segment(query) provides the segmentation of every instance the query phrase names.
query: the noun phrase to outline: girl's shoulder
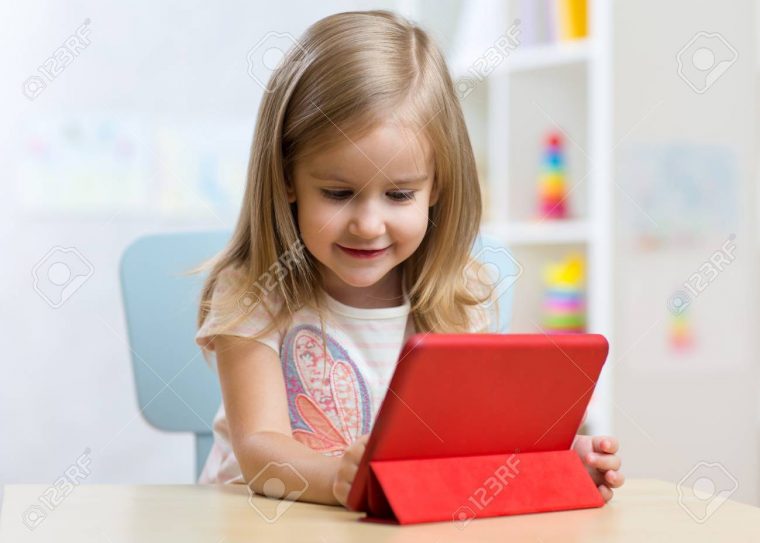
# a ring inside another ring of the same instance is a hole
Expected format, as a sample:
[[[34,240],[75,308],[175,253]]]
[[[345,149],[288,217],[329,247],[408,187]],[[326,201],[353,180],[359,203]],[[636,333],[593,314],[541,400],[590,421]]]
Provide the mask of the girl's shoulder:
[[[271,288],[262,282],[250,277],[242,266],[227,266],[218,272],[212,295],[212,303],[220,307],[225,307],[229,310],[239,310],[246,312],[256,308],[260,305],[273,309],[281,304],[282,298],[276,288]]]
[[[275,322],[282,305],[282,298],[275,289],[267,290],[251,280],[245,270],[239,267],[227,266],[218,272],[210,298],[205,318],[195,337],[197,344],[205,349],[214,350],[214,338],[219,335],[228,335],[252,338],[268,345],[278,352],[280,331]]]

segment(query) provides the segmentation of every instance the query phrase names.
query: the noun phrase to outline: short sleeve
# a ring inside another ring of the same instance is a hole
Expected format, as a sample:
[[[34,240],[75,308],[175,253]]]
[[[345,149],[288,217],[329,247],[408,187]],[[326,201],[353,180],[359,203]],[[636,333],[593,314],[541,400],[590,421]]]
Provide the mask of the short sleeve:
[[[244,280],[244,275],[237,269],[225,268],[218,275],[211,299],[211,307],[202,325],[196,333],[195,340],[208,364],[212,367],[216,366],[215,344],[214,340],[217,335],[229,335],[243,337],[254,337],[267,328],[281,305],[277,301],[277,297],[274,292],[268,293],[262,303],[251,304],[257,299],[257,295],[243,293],[237,300],[232,294],[239,283]],[[254,339],[279,352],[282,336],[282,330],[272,329],[267,333]]]

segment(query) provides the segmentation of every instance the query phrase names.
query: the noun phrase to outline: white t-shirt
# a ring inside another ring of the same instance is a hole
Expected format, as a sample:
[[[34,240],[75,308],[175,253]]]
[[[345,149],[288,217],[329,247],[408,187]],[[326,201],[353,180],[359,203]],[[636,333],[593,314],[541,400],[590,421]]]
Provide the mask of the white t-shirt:
[[[275,330],[257,340],[271,347],[281,360],[288,398],[289,415],[293,437],[316,451],[326,455],[340,455],[357,438],[370,432],[381,403],[387,391],[400,352],[406,340],[415,333],[407,291],[403,292],[404,305],[382,308],[358,308],[345,305],[326,294],[325,333],[327,340],[327,358],[324,357],[319,315],[312,309],[307,307],[295,312],[286,330]],[[232,448],[223,402],[213,422],[214,443],[198,483],[245,483]],[[212,308],[196,335],[196,341],[203,349],[205,359],[215,368],[213,336],[220,332],[218,316]],[[247,337],[263,329],[272,319],[260,303],[241,323],[223,334]],[[229,287],[235,271],[223,270],[219,275],[212,297],[212,302]],[[489,324],[484,316],[473,328],[474,332],[488,331]]]

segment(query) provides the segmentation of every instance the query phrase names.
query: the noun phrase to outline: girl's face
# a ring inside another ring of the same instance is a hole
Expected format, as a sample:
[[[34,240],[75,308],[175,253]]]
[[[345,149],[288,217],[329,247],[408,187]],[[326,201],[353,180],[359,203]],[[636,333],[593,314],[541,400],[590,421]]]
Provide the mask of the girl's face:
[[[304,244],[321,265],[326,283],[336,288],[367,287],[375,285],[401,263],[413,254],[423,240],[428,224],[428,210],[437,202],[437,186],[434,191],[434,168],[432,148],[426,138],[415,136],[415,130],[386,122],[356,141],[345,140],[334,147],[295,164],[292,184],[288,184],[289,203],[297,202],[299,228]],[[376,253],[351,251],[347,249],[381,251]]]

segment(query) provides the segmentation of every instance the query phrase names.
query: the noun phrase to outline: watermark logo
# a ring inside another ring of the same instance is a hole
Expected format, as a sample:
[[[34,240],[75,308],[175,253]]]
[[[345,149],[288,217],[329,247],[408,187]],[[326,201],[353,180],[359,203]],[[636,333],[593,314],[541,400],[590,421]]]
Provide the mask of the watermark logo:
[[[484,246],[465,267],[465,277],[477,277],[479,283],[488,287],[491,294],[487,300],[480,305],[486,308],[492,306],[502,295],[509,291],[522,274],[524,268],[505,248],[501,247]],[[502,262],[506,264],[508,269],[497,266],[494,262]],[[471,290],[471,294],[477,297],[479,294]]]
[[[275,523],[309,487],[308,481],[289,463],[270,462],[255,475],[248,484],[249,496],[249,504],[267,523]],[[263,495],[274,499],[267,500],[261,496],[257,496],[253,490],[254,486],[260,488]],[[296,482],[293,488],[288,489],[284,478]]]
[[[738,54],[734,47],[719,33],[698,32],[676,55],[678,66],[678,74],[697,94],[703,94],[738,60]]]
[[[94,267],[84,256],[81,252],[74,247],[67,248],[56,246],[51,249],[34,267],[32,271],[34,289],[50,306],[56,309],[62,306],[94,273]]]
[[[689,471],[677,484],[679,505],[697,522],[701,524],[707,521],[717,510],[738,489],[738,483],[735,477],[721,464],[717,462],[712,463],[700,462]]]
[[[271,77],[283,61],[289,50],[294,47],[303,48],[295,37],[287,32],[276,32],[270,31],[250,49],[247,55],[248,71],[249,76],[266,92],[272,92],[279,82]]]

